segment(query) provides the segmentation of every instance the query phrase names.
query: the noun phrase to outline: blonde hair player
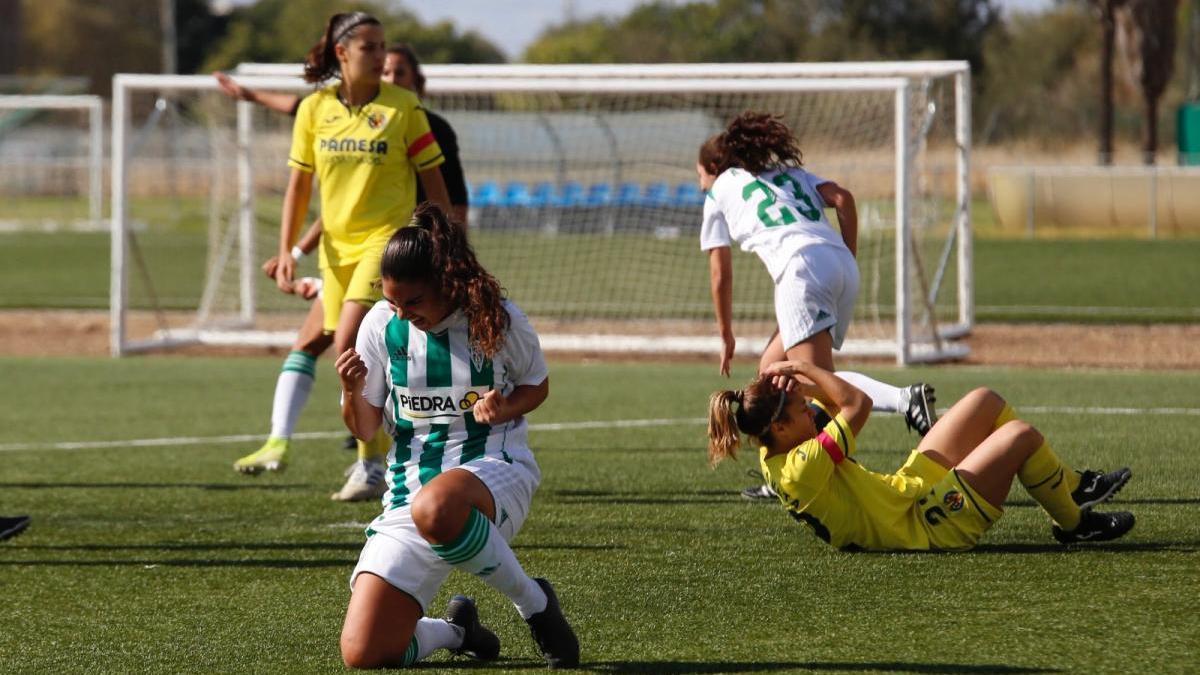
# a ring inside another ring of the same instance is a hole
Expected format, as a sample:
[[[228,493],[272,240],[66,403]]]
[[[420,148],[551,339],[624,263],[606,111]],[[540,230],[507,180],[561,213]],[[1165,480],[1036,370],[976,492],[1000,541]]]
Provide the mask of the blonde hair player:
[[[333,333],[335,354],[341,354],[354,344],[360,322],[379,297],[379,262],[390,235],[408,223],[416,203],[416,184],[418,177],[429,199],[447,209],[450,203],[439,166],[444,159],[415,93],[383,81],[386,47],[382,26],[376,18],[363,12],[336,13],[327,21],[322,39],[312,48],[305,62],[304,80],[315,84],[337,76],[339,80],[305,97],[297,110],[288,162],[291,172],[282,210],[276,283],[282,291],[290,290],[296,265],[290,249],[307,213],[314,175],[319,176],[323,232],[320,243],[320,265],[323,283],[324,331]],[[351,501],[380,496],[384,489],[382,455],[389,439],[382,435],[359,443],[359,461],[342,489],[332,495],[334,500]]]
[[[743,434],[758,444],[761,470],[790,515],[831,546],[850,550],[967,550],[1003,515],[1003,505],[1015,477],[1053,520],[1052,535],[1063,544],[1106,541],[1121,537],[1134,526],[1135,517],[1129,512],[1100,513],[1092,509],[1119,491],[1132,475],[1128,467],[1109,473],[1071,471],[1034,427],[1018,419],[1015,410],[997,393],[984,387],[971,391],[947,411],[894,474],[878,474],[867,469],[855,459],[857,440],[870,415],[871,402],[864,393],[824,368],[806,362],[788,361],[770,365],[746,389],[718,391],[710,398],[708,455],[711,466],[735,456]],[[824,428],[817,428],[805,395],[817,398],[833,417]]]
[[[701,249],[709,253],[710,287],[722,346],[720,373],[728,375],[736,344],[732,324],[732,244],[759,256],[775,283],[774,301],[777,329],[760,357],[760,369],[785,358],[809,361],[831,371],[835,369],[832,351],[841,347],[851,320],[860,285],[857,264],[857,213],[853,195],[838,184],[805,171],[795,134],[778,117],[765,113],[746,111],[732,120],[722,132],[708,139],[701,147],[696,168],[701,189],[706,192],[701,233]],[[903,412],[907,426],[924,436],[936,421],[934,388],[921,382],[901,389],[856,372],[840,371],[838,375],[867,393],[876,411]],[[774,498],[768,485],[747,488],[742,494],[748,498]],[[841,228],[834,228],[825,217],[825,207],[834,207]]]
[[[542,474],[528,446],[526,418],[549,394],[548,370],[535,331],[516,305],[505,299],[498,282],[480,265],[464,234],[437,206],[426,204],[416,210],[413,226],[397,231],[388,243],[382,259],[383,297],[365,318],[355,348],[342,354],[335,363],[344,388],[343,419],[358,438],[372,438],[382,424],[394,442],[389,452],[384,512],[369,525],[367,540],[351,578],[352,593],[341,637],[342,658],[349,667],[409,666],[442,647],[484,659],[496,659],[501,647],[495,635],[480,625],[472,602],[457,595],[444,620],[425,618],[432,600],[452,568],[472,574],[510,599],[531,630],[535,643],[551,668],[575,667],[579,660],[579,644],[548,581],[528,577],[509,545],[526,519]]]

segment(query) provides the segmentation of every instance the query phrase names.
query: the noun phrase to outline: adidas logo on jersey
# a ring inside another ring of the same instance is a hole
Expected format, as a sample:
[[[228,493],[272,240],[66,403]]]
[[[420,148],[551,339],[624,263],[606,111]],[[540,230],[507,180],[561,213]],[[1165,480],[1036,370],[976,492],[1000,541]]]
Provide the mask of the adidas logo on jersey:
[[[409,354],[407,348],[403,346],[401,346],[394,349],[391,356],[393,360],[411,360],[412,358]]]

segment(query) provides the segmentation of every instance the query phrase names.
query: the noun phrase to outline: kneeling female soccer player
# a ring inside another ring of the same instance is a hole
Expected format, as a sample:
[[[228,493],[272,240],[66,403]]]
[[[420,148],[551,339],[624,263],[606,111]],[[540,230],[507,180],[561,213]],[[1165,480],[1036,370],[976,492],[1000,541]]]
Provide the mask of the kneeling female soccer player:
[[[1135,519],[1129,512],[1099,513],[1091,508],[1115,494],[1132,475],[1128,467],[1107,474],[1090,471],[1076,473],[1059,459],[1036,428],[1017,419],[1014,411],[1000,395],[986,388],[975,389],[960,400],[934,425],[896,474],[880,474],[868,470],[854,459],[856,439],[870,415],[871,399],[853,386],[816,365],[786,360],[768,366],[763,374],[742,391],[719,391],[711,397],[709,419],[709,458],[712,465],[735,455],[742,433],[758,441],[762,472],[790,514],[826,542],[838,548],[878,550],[963,550],[971,548],[1000,516],[1014,476],[1053,519],[1052,535],[1062,543],[1112,540],[1131,530]],[[806,394],[827,410],[832,419],[823,429],[817,429]]]
[[[383,513],[367,529],[368,538],[351,578],[352,594],[341,637],[342,660],[350,667],[409,666],[440,647],[486,660],[498,657],[500,645],[495,635],[479,623],[474,603],[459,595],[451,600],[446,620],[426,618],[429,605],[452,568],[473,574],[509,598],[526,622],[550,667],[574,667],[579,661],[579,645],[548,581],[528,577],[508,544],[524,523],[541,474],[528,445],[526,416],[548,397],[548,371],[536,334],[521,310],[504,298],[498,282],[480,265],[463,232],[435,205],[426,204],[415,211],[412,225],[396,232],[386,244],[381,263],[383,301],[375,305],[364,319],[354,348],[339,356],[336,365],[344,389],[343,418],[356,437],[368,440],[383,423],[392,436]]]

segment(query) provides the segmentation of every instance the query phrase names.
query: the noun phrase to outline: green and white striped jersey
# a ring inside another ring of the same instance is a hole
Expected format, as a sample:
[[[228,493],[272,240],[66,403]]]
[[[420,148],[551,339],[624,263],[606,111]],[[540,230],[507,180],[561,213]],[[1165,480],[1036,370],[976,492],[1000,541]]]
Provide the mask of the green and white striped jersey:
[[[538,338],[526,316],[511,301],[504,301],[511,320],[502,349],[490,360],[469,344],[467,316],[458,310],[427,332],[397,317],[384,300],[370,310],[360,326],[356,347],[368,370],[363,394],[366,401],[384,410],[384,421],[395,442],[388,455],[388,491],[384,497],[385,510],[407,505],[418,490],[441,472],[487,455],[506,461],[532,461],[527,439],[527,421],[522,417],[495,427],[476,422],[471,409],[476,401],[493,388],[508,396],[516,386],[541,384],[549,375]]]

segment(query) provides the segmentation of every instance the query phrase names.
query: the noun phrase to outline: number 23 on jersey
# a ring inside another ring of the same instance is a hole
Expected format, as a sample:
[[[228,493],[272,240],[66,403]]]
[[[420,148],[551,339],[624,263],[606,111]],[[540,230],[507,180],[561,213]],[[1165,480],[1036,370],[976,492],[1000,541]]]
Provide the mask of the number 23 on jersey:
[[[775,227],[787,225],[797,222],[799,216],[803,216],[807,221],[820,222],[821,213],[795,178],[787,173],[780,173],[773,178],[772,182],[790,192],[797,206],[777,201],[773,190],[759,178],[755,178],[745,186],[742,192],[743,199],[749,202],[755,193],[762,193],[762,198],[758,203],[757,215],[765,227]],[[772,207],[777,207],[773,214]]]

